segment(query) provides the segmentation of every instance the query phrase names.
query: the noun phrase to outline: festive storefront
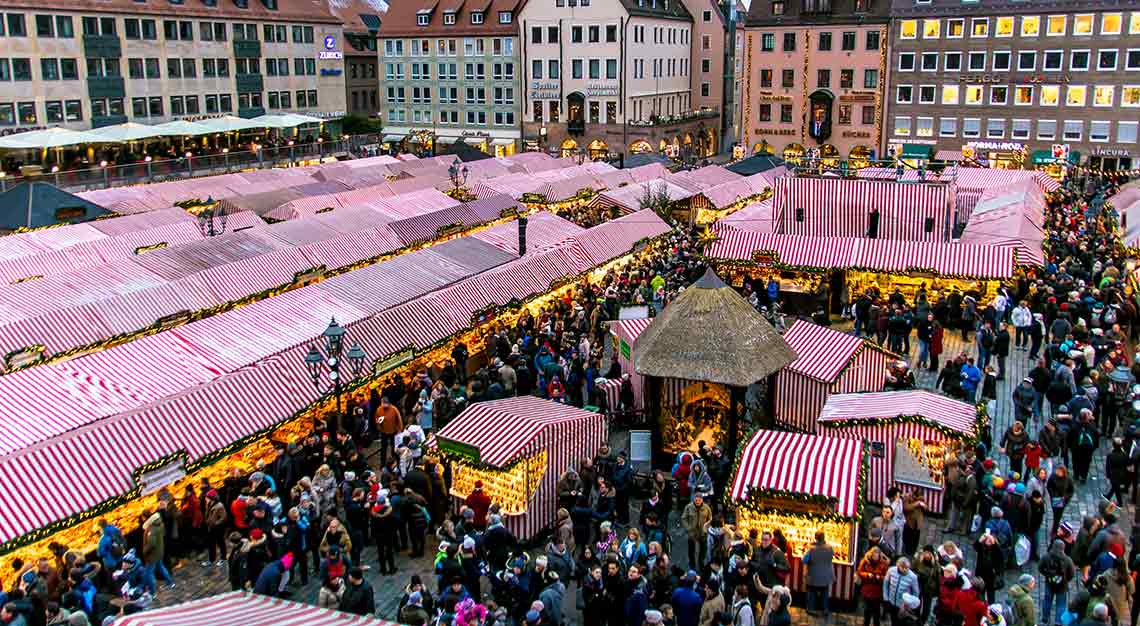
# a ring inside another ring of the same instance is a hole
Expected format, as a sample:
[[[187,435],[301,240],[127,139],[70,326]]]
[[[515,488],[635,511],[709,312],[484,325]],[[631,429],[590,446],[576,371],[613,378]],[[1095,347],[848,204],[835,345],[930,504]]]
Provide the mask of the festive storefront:
[[[867,496],[871,501],[882,501],[889,487],[896,486],[904,492],[916,490],[926,502],[928,512],[941,513],[944,509],[945,472],[944,465],[947,456],[973,445],[980,430],[987,420],[984,404],[974,405],[924,390],[872,393],[850,393],[831,396],[818,414],[817,429],[819,435],[857,439],[867,443],[870,469]]]
[[[452,461],[452,482],[450,492],[459,506],[473,490],[477,480],[494,503],[500,505],[505,525],[522,540],[529,540],[555,521],[557,508],[556,484],[563,470],[576,464],[581,457],[593,455],[608,439],[605,415],[530,396],[529,395],[475,404],[466,409],[439,431],[434,441],[439,450]]]
[[[753,529],[761,532],[780,530],[787,540],[791,573],[786,585],[794,591],[806,591],[805,570],[802,557],[814,542],[816,531],[822,531],[827,542],[835,551],[833,563],[835,578],[831,588],[831,596],[848,601],[854,598],[858,527],[867,484],[867,460],[862,442],[855,440],[776,431],[760,430],[755,433],[738,456],[729,492],[728,502],[736,506],[737,530],[746,536]]]
[[[784,338],[797,355],[796,359],[776,375],[775,423],[782,427],[812,433],[816,431],[816,420],[820,410],[833,394],[879,391],[884,388],[888,366],[892,355],[873,342],[803,320],[797,320],[784,334]]]

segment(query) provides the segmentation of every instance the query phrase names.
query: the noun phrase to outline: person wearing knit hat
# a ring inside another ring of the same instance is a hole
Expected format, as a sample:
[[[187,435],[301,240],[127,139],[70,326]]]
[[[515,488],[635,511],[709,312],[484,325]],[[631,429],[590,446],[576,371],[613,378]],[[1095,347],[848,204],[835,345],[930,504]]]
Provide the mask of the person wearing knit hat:
[[[663,624],[664,618],[662,612],[654,609],[645,610],[644,617],[644,623],[649,626],[659,626]]]

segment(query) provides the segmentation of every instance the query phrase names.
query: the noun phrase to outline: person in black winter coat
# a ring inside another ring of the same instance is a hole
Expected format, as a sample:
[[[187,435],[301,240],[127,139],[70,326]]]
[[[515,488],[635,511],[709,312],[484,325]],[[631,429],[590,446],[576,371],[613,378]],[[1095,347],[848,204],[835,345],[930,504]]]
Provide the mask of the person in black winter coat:
[[[389,504],[386,497],[380,496],[370,512],[370,528],[373,540],[377,546],[380,575],[392,575],[396,574],[395,555],[397,548],[398,523],[393,508]]]
[[[1109,500],[1115,495],[1118,506],[1124,506],[1123,498],[1127,492],[1130,475],[1130,459],[1128,453],[1124,451],[1123,442],[1119,437],[1113,440],[1113,447],[1106,459],[1105,472],[1111,486],[1110,492],[1103,497]]]
[[[993,353],[996,358],[998,365],[997,380],[1005,380],[1006,360],[1009,354],[1011,341],[1008,329],[1004,323],[998,325],[993,345]]]
[[[375,599],[372,587],[364,578],[363,571],[358,567],[354,567],[349,573],[347,584],[338,607],[340,611],[357,615],[371,615],[375,613]]]
[[[488,529],[483,535],[481,547],[489,565],[493,571],[501,570],[506,563],[509,556],[518,551],[518,540],[503,524],[500,516],[494,514],[490,516]]]

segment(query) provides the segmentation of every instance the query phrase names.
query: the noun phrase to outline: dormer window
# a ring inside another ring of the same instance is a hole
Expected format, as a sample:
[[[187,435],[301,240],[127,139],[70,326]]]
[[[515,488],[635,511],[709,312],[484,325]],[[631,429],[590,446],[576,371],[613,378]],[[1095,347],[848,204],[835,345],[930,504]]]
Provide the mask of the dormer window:
[[[277,0],[262,0],[263,5],[270,10],[277,10],[278,7]]]
[[[499,17],[499,24],[510,24],[512,21],[512,11],[501,11],[498,13]]]
[[[420,26],[428,26],[430,21],[430,13],[426,11],[417,12],[417,24]]]
[[[471,14],[471,23],[476,25],[484,23],[484,15],[482,11],[473,11]]]
[[[234,0],[234,4],[239,8],[243,9],[247,9],[248,7],[248,0]]]
[[[443,23],[446,25],[454,25],[456,22],[456,12],[450,11],[444,13],[443,18]]]
[[[202,0],[203,4],[208,7],[216,7],[217,5],[217,0]]]

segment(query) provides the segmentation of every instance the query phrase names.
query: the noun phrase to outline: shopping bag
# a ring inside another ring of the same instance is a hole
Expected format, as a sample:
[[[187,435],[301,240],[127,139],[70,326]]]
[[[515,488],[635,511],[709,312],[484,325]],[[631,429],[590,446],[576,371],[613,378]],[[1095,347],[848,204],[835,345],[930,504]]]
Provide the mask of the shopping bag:
[[[972,519],[971,526],[971,533],[975,533],[980,531],[982,524],[982,518],[980,514],[975,514]]]
[[[1032,546],[1030,541],[1025,535],[1019,534],[1014,546],[1014,555],[1018,566],[1024,566],[1029,560]]]

